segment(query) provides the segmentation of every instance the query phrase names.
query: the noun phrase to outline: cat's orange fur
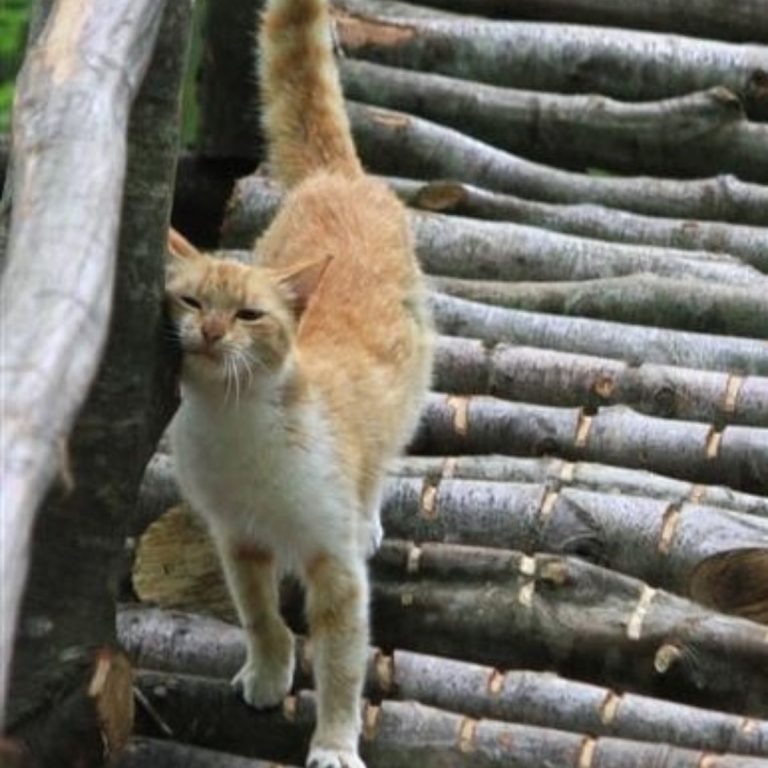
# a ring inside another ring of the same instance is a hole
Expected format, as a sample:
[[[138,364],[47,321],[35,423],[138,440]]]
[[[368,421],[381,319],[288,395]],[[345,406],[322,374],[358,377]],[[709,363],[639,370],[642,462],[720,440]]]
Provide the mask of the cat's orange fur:
[[[248,659],[235,681],[253,706],[276,705],[289,689],[293,671],[293,640],[277,609],[277,581],[280,569],[293,568],[305,580],[318,700],[318,720],[307,764],[319,768],[365,768],[357,753],[359,706],[368,636],[366,556],[380,539],[379,494],[387,462],[402,448],[414,428],[430,376],[432,333],[425,292],[402,205],[384,185],[362,173],[344,111],[332,50],[326,0],[269,0],[261,32],[261,83],[271,168],[290,190],[275,221],[254,247],[254,265],[218,260],[198,252],[177,233],[170,233],[167,293],[184,351],[181,407],[171,431],[180,482],[187,499],[208,521],[236,607],[248,637]]]

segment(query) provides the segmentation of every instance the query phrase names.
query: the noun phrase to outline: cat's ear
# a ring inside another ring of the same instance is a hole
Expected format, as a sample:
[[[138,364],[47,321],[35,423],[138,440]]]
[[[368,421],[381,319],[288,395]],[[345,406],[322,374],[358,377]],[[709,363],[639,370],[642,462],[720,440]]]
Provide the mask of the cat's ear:
[[[194,260],[201,258],[202,254],[182,235],[178,231],[171,227],[168,234],[167,247],[169,258],[174,259]]]
[[[310,298],[316,289],[333,257],[330,253],[319,258],[301,262],[287,269],[277,272],[275,276],[277,283],[288,299],[297,317],[301,316],[307,305]]]

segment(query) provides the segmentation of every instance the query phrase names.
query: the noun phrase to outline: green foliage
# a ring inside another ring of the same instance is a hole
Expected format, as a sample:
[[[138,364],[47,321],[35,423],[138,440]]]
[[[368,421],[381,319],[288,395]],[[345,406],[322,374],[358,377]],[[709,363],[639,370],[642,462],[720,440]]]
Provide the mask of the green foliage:
[[[13,95],[13,84],[17,71],[21,64],[26,39],[30,0],[0,0],[0,132],[5,132],[9,129],[10,111]]]

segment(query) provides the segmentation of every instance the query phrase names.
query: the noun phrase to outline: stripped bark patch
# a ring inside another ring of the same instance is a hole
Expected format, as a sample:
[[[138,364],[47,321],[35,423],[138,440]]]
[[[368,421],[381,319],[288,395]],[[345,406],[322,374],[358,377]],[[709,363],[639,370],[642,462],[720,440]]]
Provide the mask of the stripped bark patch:
[[[378,727],[380,716],[380,708],[369,703],[366,703],[364,712],[363,725],[363,731],[362,736],[365,741],[372,741],[375,739]]]
[[[706,495],[707,491],[705,486],[698,484],[692,486],[690,491],[688,495],[688,499],[691,503],[696,504],[701,503],[704,499]]]
[[[640,639],[642,632],[643,623],[652,601],[656,593],[656,590],[644,585],[637,605],[627,625],[627,635],[629,639],[636,640]]]
[[[758,722],[752,718],[744,718],[740,725],[739,730],[745,734],[749,734],[757,732],[759,728]]]
[[[551,517],[557,501],[560,495],[558,491],[547,490],[543,496],[541,505],[538,514],[538,522],[540,526],[544,526]]]
[[[679,525],[682,512],[681,508],[679,504],[673,503],[668,506],[663,515],[663,523],[659,539],[658,548],[661,553],[666,555],[670,553],[673,542]]]
[[[435,479],[427,477],[424,482],[420,499],[420,508],[421,516],[428,520],[436,520],[439,514],[437,501],[438,493],[439,479]]]
[[[442,470],[442,479],[450,479],[455,476],[458,465],[458,459],[455,457],[446,457],[443,463]]]
[[[406,566],[407,573],[412,575],[418,573],[420,569],[422,553],[422,549],[416,545],[414,545],[409,548]]]
[[[477,729],[478,725],[477,721],[471,718],[466,717],[462,719],[459,729],[458,740],[458,748],[463,754],[475,751],[475,742]]]
[[[608,691],[600,706],[599,715],[602,723],[607,726],[611,724],[615,719],[619,709],[622,699],[623,698],[613,691]]]
[[[470,398],[465,396],[451,396],[447,398],[447,404],[453,412],[453,426],[456,433],[461,436],[467,436],[469,428],[469,406]]]
[[[488,693],[492,696],[498,696],[502,691],[504,687],[506,676],[506,674],[494,668],[489,676],[487,687]]]
[[[654,658],[654,668],[660,674],[666,674],[677,661],[682,658],[683,654],[682,648],[674,644],[665,644],[659,648]]]
[[[616,388],[616,382],[614,377],[608,374],[601,374],[596,380],[593,385],[593,390],[601,399],[606,400],[610,399]]]
[[[712,460],[718,458],[723,435],[723,431],[717,429],[717,427],[713,426],[708,433],[706,441],[706,458]]]
[[[572,484],[575,478],[576,465],[572,462],[565,462],[562,467],[559,474],[559,480],[564,484]]]
[[[586,737],[582,743],[578,759],[578,768],[592,768],[597,746],[597,741],[590,737]]]
[[[414,27],[400,23],[396,23],[337,11],[333,11],[332,14],[341,43],[345,47],[355,49],[371,45],[378,46],[396,46],[409,41],[416,36],[417,31]]]
[[[722,406],[723,413],[732,414],[735,412],[738,401],[744,382],[744,377],[732,374],[728,376]]]
[[[593,422],[594,417],[582,411],[579,415],[575,438],[575,447],[580,448],[585,448],[587,445]]]
[[[385,693],[390,693],[394,686],[395,669],[394,658],[386,655],[379,650],[376,653],[374,665],[377,683],[380,689]]]

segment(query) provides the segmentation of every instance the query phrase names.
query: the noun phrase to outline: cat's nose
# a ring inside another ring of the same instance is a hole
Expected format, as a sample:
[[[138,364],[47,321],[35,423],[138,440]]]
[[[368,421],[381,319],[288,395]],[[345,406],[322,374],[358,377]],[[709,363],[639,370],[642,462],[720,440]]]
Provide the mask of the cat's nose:
[[[215,322],[204,322],[201,328],[201,332],[204,340],[207,344],[212,345],[221,339],[225,334],[225,329],[222,324]]]

